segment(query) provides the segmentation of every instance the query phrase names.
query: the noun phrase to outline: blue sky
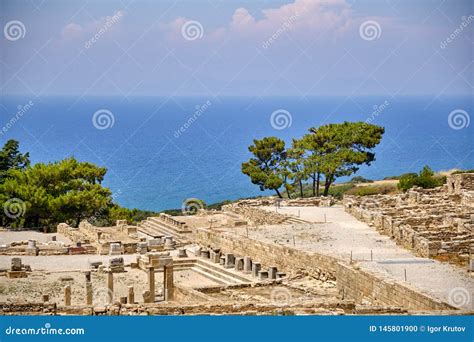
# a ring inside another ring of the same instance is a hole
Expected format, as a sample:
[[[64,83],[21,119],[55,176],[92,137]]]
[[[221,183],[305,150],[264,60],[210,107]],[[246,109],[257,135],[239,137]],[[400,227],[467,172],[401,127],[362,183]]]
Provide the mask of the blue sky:
[[[473,55],[474,31],[473,2],[468,0],[398,1],[331,0],[261,1],[225,1],[221,0],[165,1],[124,0],[118,1],[0,0],[0,23],[3,30],[0,44],[1,94],[19,94],[31,96],[60,95],[103,95],[136,96],[142,95],[205,96],[286,95],[290,96],[361,95],[376,94],[393,96],[428,94],[433,95],[472,94],[474,79]],[[12,21],[20,22],[20,39],[6,30]],[[183,31],[183,27],[190,27],[190,31]]]

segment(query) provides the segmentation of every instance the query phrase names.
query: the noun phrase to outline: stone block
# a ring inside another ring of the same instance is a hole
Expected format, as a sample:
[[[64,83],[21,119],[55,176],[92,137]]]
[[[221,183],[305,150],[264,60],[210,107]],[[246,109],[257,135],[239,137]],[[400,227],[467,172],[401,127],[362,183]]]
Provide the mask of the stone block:
[[[269,276],[268,271],[262,270],[258,272],[258,278],[259,280],[263,280],[268,279]]]
[[[235,266],[235,258],[233,254],[229,253],[227,253],[226,255],[225,253],[225,258],[224,267],[227,268],[234,268]]]
[[[22,262],[21,258],[18,258],[16,257],[11,259],[11,271],[21,271],[22,269]]]
[[[268,273],[268,277],[273,280],[277,278],[277,267],[273,266],[271,266],[270,268],[269,266]]]
[[[244,258],[242,257],[239,257],[235,258],[235,270],[238,271],[242,271],[244,267]]]
[[[257,262],[256,262],[252,264],[252,276],[254,277],[258,277],[259,272],[261,269],[261,263]]]

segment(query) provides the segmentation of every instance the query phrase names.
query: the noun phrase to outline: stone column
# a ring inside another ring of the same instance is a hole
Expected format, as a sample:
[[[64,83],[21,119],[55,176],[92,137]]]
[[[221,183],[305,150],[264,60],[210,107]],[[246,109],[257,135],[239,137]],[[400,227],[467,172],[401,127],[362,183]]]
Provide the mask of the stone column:
[[[91,273],[92,272],[89,271],[85,272],[86,284],[85,283],[86,293],[86,305],[92,305],[93,299],[93,295],[91,279]]]
[[[225,260],[224,267],[227,268],[232,268],[234,267],[235,259],[234,255],[230,253],[226,253],[228,254],[225,254]]]
[[[243,270],[244,266],[244,258],[240,257],[236,257],[238,258],[235,258],[235,270],[238,271]]]
[[[71,304],[71,289],[70,285],[68,285],[64,287],[64,305],[66,306],[70,306]]]
[[[258,277],[258,274],[261,269],[261,263],[256,262],[252,264],[252,276],[254,277]]]
[[[108,293],[109,303],[112,303],[113,299],[114,288],[113,283],[113,273],[110,271],[107,273],[108,277],[107,285],[108,289]]]
[[[43,294],[42,297],[44,303],[49,302],[49,295],[47,294]]]
[[[167,265],[169,266],[164,266],[164,296],[166,301],[170,301],[174,299],[174,282],[173,269],[173,265]]]
[[[148,278],[149,292],[149,296],[148,301],[150,302],[154,302],[155,300],[155,271],[154,267],[149,267],[148,270]]]
[[[272,266],[270,267],[269,267],[268,271],[268,275],[270,279],[276,279],[277,275],[277,267],[273,266]]]
[[[244,270],[243,268],[244,273],[251,273],[252,269],[252,260],[249,256],[245,256],[244,259]]]
[[[86,305],[92,305],[93,303],[93,298],[92,283],[90,282],[86,282]]]
[[[128,303],[130,304],[134,304],[135,300],[134,299],[134,290],[133,286],[129,286],[128,289]]]

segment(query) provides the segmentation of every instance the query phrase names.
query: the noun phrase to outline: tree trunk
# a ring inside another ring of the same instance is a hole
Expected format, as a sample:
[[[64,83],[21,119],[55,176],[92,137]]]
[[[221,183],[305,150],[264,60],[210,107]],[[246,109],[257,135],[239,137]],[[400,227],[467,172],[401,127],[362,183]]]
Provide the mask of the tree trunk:
[[[326,177],[325,185],[324,190],[324,194],[322,195],[327,196],[328,196],[328,193],[331,183],[330,179],[333,177]]]
[[[316,182],[316,196],[319,197],[320,195],[320,172],[317,173]]]
[[[316,195],[316,174],[314,173],[312,177],[312,194],[314,198]]]
[[[286,191],[288,199],[291,199],[291,195],[289,190],[287,188]]]
[[[303,186],[301,178],[299,181],[300,192],[301,198],[304,198],[303,190]]]
[[[275,189],[276,192],[279,198],[282,198],[282,196],[278,189]]]

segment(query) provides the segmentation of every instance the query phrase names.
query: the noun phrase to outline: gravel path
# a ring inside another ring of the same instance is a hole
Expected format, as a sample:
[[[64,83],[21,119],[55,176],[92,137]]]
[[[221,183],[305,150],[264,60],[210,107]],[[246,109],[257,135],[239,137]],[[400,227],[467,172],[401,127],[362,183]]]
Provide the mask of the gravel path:
[[[299,215],[301,219],[312,222],[324,222],[326,218],[327,223],[316,223],[304,225],[272,226],[266,226],[249,230],[249,237],[263,241],[280,243],[300,249],[336,256],[347,261],[350,260],[351,250],[353,260],[358,262],[361,267],[389,278],[404,281],[406,272],[407,282],[425,292],[453,305],[474,310],[474,277],[461,267],[439,262],[431,259],[417,257],[410,251],[399,246],[387,236],[380,234],[374,229],[345,212],[341,205],[331,207],[281,207],[278,212],[295,216]],[[245,228],[239,228],[235,230],[241,234],[246,234]],[[267,210],[275,212],[275,207],[262,207]]]

